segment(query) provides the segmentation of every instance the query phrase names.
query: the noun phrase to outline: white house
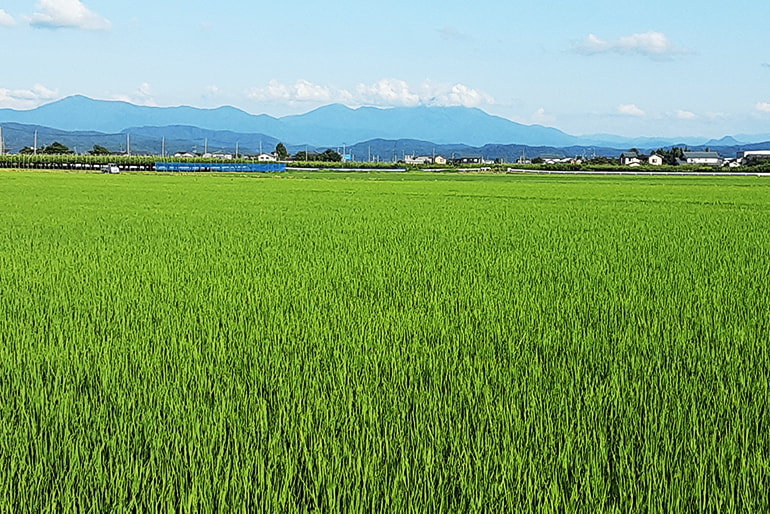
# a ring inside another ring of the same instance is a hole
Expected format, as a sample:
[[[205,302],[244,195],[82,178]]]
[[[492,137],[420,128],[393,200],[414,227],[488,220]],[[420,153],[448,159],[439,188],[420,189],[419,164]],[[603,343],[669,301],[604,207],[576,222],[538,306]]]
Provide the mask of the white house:
[[[416,157],[412,155],[405,155],[404,162],[408,164],[415,164],[420,165],[431,164],[433,160],[431,156],[420,156]]]
[[[653,166],[659,166],[663,165],[664,161],[662,156],[653,153],[653,154],[649,156],[648,160],[648,164],[652,165]]]
[[[721,166],[723,161],[722,157],[716,152],[684,152],[684,164],[706,165],[711,166]]]
[[[278,160],[277,155],[273,154],[262,153],[257,156],[257,161],[262,162],[275,162]]]
[[[572,162],[572,159],[558,154],[542,154],[538,157],[543,161],[544,164],[549,164],[568,163]]]
[[[219,153],[220,152],[215,153],[211,153],[207,152],[202,155],[203,158],[209,158],[223,160],[229,160],[233,159],[233,155],[231,154]]]
[[[440,155],[436,155],[434,159],[434,164],[442,165],[446,165],[447,163],[447,159],[444,157]]]
[[[641,158],[638,153],[634,151],[626,152],[621,154],[620,159],[620,164],[624,166],[641,166],[642,162]]]

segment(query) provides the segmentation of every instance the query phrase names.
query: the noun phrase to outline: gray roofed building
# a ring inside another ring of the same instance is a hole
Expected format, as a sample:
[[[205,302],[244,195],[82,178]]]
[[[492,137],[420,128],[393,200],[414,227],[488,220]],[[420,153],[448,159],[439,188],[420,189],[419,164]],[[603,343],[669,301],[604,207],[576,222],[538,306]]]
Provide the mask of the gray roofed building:
[[[684,152],[684,160],[680,162],[683,164],[699,164],[713,166],[721,166],[723,162],[723,158],[716,152],[712,152]]]

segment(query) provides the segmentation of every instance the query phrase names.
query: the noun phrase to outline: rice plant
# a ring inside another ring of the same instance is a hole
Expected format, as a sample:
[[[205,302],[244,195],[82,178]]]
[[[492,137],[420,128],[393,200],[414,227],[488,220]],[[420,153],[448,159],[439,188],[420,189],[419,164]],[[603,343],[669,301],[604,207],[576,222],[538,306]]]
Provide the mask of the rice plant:
[[[217,175],[80,175],[0,171],[0,510],[10,512],[92,511],[435,512],[760,512],[770,510],[770,349],[770,181],[754,178],[607,178],[398,174],[286,174],[280,177]]]

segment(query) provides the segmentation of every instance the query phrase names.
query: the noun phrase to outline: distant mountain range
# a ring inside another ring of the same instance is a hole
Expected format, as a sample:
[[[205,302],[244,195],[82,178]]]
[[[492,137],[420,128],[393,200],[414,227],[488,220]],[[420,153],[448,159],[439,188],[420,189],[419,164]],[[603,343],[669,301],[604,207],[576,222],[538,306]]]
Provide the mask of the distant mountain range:
[[[340,105],[329,105],[304,114],[277,118],[266,115],[253,115],[233,107],[206,109],[190,107],[155,107],[139,106],[124,102],[96,100],[81,96],[73,96],[27,111],[0,109],[0,120],[6,147],[17,152],[21,147],[34,145],[31,136],[37,130],[39,147],[57,141],[83,152],[96,144],[118,151],[125,148],[129,133],[133,152],[160,153],[161,139],[165,138],[167,153],[196,150],[203,153],[204,145],[211,151],[233,152],[237,143],[242,153],[256,153],[261,146],[264,151],[272,151],[280,140],[291,150],[346,147],[360,159],[373,153],[386,160],[406,154],[457,153],[482,154],[491,158],[560,152],[566,155],[596,154],[612,156],[634,147],[644,151],[676,145],[686,145],[694,149],[707,147],[730,154],[759,142],[770,140],[770,135],[729,137],[710,141],[694,138],[665,139],[657,138],[626,138],[612,135],[572,136],[557,129],[536,125],[523,125],[474,108],[454,107],[425,107],[384,109],[369,107],[353,109]]]

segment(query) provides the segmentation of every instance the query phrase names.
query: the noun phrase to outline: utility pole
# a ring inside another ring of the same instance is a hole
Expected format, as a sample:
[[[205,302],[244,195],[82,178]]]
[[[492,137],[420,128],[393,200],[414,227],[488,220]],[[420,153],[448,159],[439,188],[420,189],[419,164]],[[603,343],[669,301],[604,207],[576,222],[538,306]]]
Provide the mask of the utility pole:
[[[130,156],[131,154],[130,147],[130,134],[127,134],[127,156],[131,157]]]
[[[239,155],[239,143],[240,142],[236,141],[236,147],[235,154],[235,158],[238,159]]]
[[[4,155],[4,141],[2,135],[2,128],[0,125],[0,156]]]
[[[163,137],[162,140],[162,150],[161,154],[164,159],[165,157],[165,137]]]
[[[34,133],[34,139],[33,154],[36,155],[37,155],[37,139],[38,133],[36,130]]]

